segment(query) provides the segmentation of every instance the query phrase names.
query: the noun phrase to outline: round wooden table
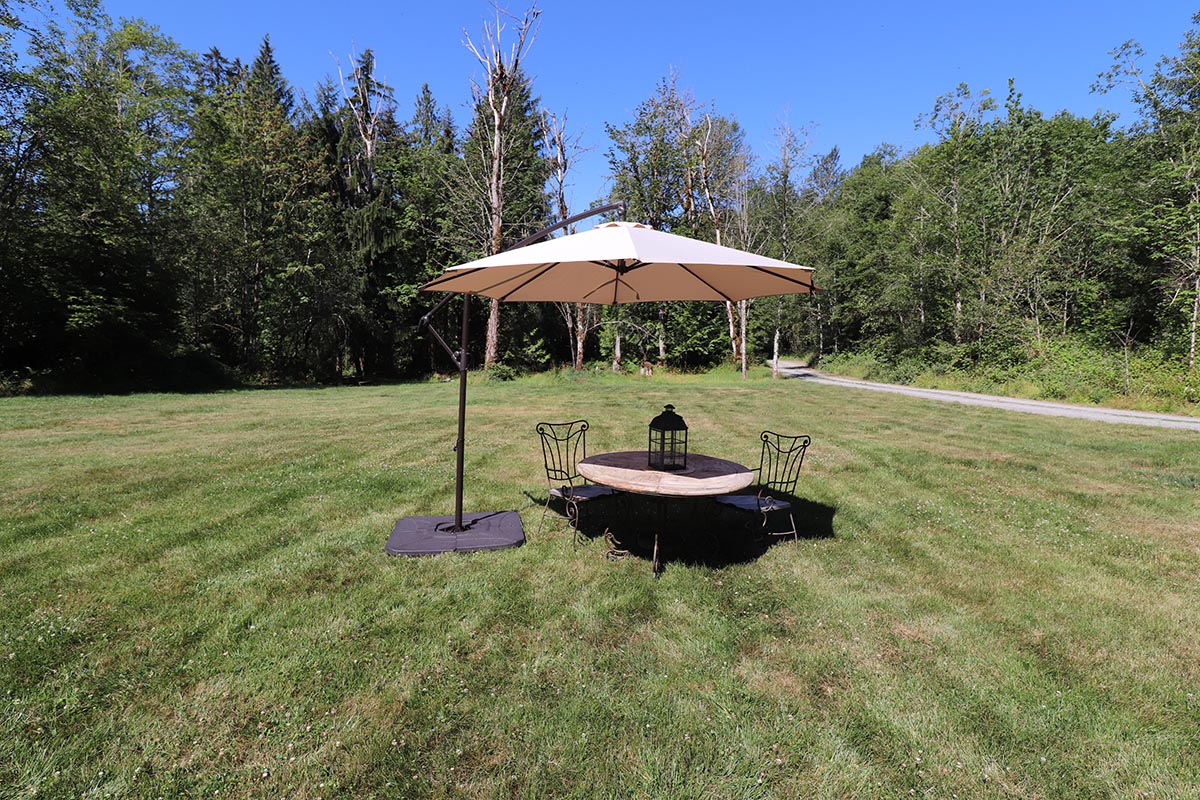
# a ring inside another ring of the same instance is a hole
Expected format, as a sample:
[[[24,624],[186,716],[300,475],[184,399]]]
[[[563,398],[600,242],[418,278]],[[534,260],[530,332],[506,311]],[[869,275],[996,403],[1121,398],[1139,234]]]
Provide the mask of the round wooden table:
[[[750,485],[754,480],[754,472],[741,464],[723,459],[695,453],[688,453],[686,470],[665,471],[649,468],[646,450],[612,452],[590,456],[578,462],[578,472],[590,482],[640,494],[679,497],[699,497],[734,493]]]
[[[666,510],[666,498],[697,498],[737,492],[754,482],[754,471],[735,462],[700,454],[689,453],[687,457],[687,469],[673,471],[650,469],[646,450],[605,453],[591,456],[578,462],[577,467],[580,474],[589,481],[627,492],[659,498],[661,520],[659,528],[665,526]],[[658,576],[660,572],[659,549],[659,530],[655,529],[652,562],[653,575]],[[608,538],[610,543],[609,558],[622,557],[629,553],[609,534]]]

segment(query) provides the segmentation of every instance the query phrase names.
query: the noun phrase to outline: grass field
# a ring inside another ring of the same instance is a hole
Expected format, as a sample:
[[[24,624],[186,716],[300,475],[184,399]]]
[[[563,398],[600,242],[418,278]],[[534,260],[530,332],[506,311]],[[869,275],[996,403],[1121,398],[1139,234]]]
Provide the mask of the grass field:
[[[1200,438],[1192,433],[1044,418],[764,378],[744,383],[734,377],[544,377],[470,387],[466,510],[520,509],[532,539],[524,548],[488,554],[393,560],[382,547],[397,517],[452,511],[455,384],[88,398],[0,399],[0,797],[577,797],[581,798],[1022,797],[1191,797],[1200,792]],[[545,494],[534,423],[587,416],[592,451],[637,448],[663,402],[674,402],[689,424],[692,450],[757,464],[754,434],[764,427],[814,436],[798,494],[832,516],[806,540],[776,544],[755,560],[719,567],[671,563],[657,581],[645,560],[606,561],[599,541],[575,547],[560,518],[534,538]]]

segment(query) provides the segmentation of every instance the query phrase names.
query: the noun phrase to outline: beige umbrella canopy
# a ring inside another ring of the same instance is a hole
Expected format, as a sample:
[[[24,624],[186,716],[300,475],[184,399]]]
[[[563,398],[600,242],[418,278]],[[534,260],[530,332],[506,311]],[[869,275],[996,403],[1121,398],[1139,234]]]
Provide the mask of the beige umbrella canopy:
[[[608,304],[682,300],[733,301],[764,296],[813,292],[812,269],[742,251],[655,230],[640,223],[607,222],[587,231],[508,251],[454,267],[426,285],[423,290],[481,295],[506,301],[551,301]]]

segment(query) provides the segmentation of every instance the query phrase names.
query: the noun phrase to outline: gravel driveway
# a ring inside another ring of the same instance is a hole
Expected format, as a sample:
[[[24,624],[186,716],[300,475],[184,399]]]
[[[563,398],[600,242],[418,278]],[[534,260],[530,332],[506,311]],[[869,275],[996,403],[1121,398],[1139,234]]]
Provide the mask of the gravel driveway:
[[[1200,417],[1196,417],[1106,408],[1063,403],[1011,398],[957,391],[929,389],[851,379],[825,374],[807,367],[800,363],[779,361],[780,372],[784,377],[846,388],[897,393],[925,399],[991,407],[1021,412],[1106,422],[1195,430],[1200,432]]]

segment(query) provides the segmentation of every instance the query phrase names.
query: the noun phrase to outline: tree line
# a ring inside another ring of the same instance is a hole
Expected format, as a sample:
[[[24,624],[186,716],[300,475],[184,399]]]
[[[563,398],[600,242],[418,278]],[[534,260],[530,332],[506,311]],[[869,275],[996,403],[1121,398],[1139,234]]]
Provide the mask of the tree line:
[[[582,141],[564,118],[543,107],[524,65],[541,12],[511,17],[499,9],[467,47],[481,70],[465,127],[422,86],[406,110],[378,76],[376,54],[366,50],[304,96],[283,75],[267,36],[249,64],[212,50],[193,55],[143,21],[111,21],[96,0],[71,0],[64,9],[40,0],[0,0],[0,381],[7,389],[86,390],[201,387],[238,381],[314,383],[402,379],[448,369],[415,327],[434,299],[417,289],[449,265],[490,254],[571,213],[564,188]],[[1135,42],[1118,47],[1096,90],[1129,92],[1141,113],[1125,128],[1110,115],[1045,114],[1027,105],[1011,82],[1003,102],[963,85],[937,99],[919,121],[933,141],[908,153],[885,144],[848,169],[836,150],[814,154],[805,131],[781,126],[769,154],[753,154],[736,119],[697,99],[670,73],[629,118],[606,125],[611,194],[594,202],[625,201],[628,220],[812,266],[822,293],[733,304],[685,303],[605,307],[558,304],[493,304],[468,349],[496,373],[593,364],[626,368],[646,361],[694,369],[791,353],[834,362],[866,355],[900,379],[933,369],[1017,374],[1050,357],[1069,360],[1084,351],[1123,365],[1126,392],[1139,371],[1168,377],[1179,396],[1195,403],[1200,276],[1200,14],[1178,48],[1151,67]]]

